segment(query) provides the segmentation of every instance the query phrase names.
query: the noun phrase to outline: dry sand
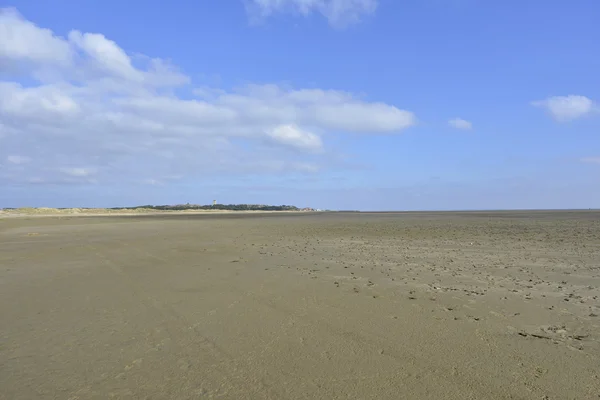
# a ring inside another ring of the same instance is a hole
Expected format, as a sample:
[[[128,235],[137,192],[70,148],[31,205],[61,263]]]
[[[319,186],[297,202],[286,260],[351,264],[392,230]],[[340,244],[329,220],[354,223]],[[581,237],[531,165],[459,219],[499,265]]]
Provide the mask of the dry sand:
[[[88,208],[62,208],[62,209],[42,207],[35,208],[29,207],[24,208],[8,209],[0,209],[0,219],[19,217],[58,217],[63,216],[67,217],[78,216],[112,216],[163,215],[194,214],[224,214],[233,212],[240,213],[262,213],[266,212],[271,213],[273,211],[251,210],[238,211],[215,209],[198,209],[176,210],[167,210],[163,211],[159,210],[146,208],[126,209]],[[274,211],[277,212],[302,212],[301,211]]]
[[[321,214],[252,214],[0,219],[0,399],[201,399],[600,399],[600,212],[505,212],[501,213]]]

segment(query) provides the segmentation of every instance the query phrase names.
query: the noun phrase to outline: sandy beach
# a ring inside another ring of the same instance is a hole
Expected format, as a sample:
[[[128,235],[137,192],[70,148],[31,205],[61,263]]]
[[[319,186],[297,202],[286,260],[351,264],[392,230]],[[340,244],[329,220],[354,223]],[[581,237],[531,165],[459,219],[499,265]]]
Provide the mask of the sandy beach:
[[[24,217],[0,218],[0,399],[282,399],[600,399],[600,211],[521,211],[517,212],[373,213],[174,214],[170,215]]]

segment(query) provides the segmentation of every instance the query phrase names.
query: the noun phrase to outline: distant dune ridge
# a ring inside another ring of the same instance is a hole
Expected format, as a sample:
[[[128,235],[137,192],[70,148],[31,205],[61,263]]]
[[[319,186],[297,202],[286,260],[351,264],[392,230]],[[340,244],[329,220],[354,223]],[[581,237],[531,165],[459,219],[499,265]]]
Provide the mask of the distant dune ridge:
[[[279,206],[240,204],[222,205],[224,204],[205,205],[196,205],[187,203],[182,205],[144,206],[129,207],[107,208],[59,208],[39,207],[5,208],[0,210],[0,217],[37,216],[50,216],[67,215],[71,216],[104,215],[128,215],[158,213],[217,213],[240,212],[297,212],[316,211],[311,208],[299,208],[295,206],[283,205]]]
[[[42,207],[38,208],[24,207],[25,208],[5,209],[0,210],[0,216],[33,216],[37,215],[41,216],[46,215],[80,215],[117,214],[136,214],[156,212],[155,210],[144,208],[126,210],[122,209],[89,208],[54,208]]]

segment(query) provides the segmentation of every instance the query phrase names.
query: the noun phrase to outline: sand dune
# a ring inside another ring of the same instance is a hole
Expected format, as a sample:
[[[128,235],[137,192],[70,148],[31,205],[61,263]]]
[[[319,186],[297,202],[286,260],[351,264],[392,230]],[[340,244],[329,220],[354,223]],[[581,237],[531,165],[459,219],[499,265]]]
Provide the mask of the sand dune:
[[[26,207],[25,208],[5,209],[0,209],[0,218],[21,217],[50,217],[65,216],[69,217],[80,216],[125,216],[148,215],[163,215],[186,214],[223,214],[235,212],[236,213],[265,213],[278,212],[280,213],[299,212],[303,211],[272,211],[250,210],[238,210],[234,211],[217,209],[213,210],[209,209],[168,210],[159,210],[148,208],[124,209],[90,208],[56,208],[40,207],[36,208]]]

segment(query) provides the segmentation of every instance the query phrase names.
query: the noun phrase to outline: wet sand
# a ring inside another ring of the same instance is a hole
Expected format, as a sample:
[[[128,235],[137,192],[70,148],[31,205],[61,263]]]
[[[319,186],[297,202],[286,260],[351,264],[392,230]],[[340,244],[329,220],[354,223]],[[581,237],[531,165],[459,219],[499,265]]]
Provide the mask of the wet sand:
[[[564,212],[380,213],[251,214],[33,218],[0,219],[0,399],[206,399],[600,399],[600,211]]]

